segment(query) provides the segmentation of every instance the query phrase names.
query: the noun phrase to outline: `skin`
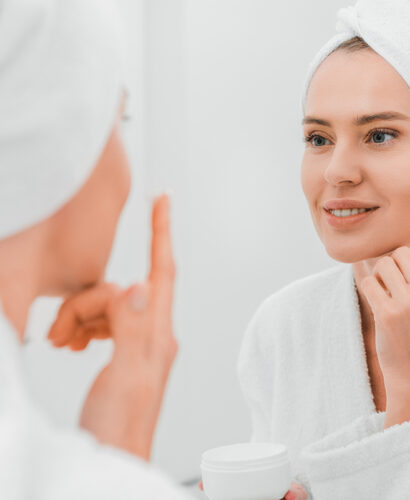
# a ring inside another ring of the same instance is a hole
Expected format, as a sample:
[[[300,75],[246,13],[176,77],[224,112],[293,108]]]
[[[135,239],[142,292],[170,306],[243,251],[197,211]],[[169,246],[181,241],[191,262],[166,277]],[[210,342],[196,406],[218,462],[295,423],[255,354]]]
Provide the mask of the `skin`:
[[[172,326],[172,310],[175,267],[172,255],[168,196],[163,194],[154,201],[152,216],[151,266],[146,283],[136,283],[124,289],[113,283],[104,282],[105,269],[112,247],[118,221],[130,190],[130,170],[121,135],[120,120],[125,106],[123,101],[105,148],[87,181],[68,203],[47,219],[16,235],[0,241],[0,296],[6,316],[14,326],[19,338],[23,342],[29,308],[38,296],[58,296],[64,299],[57,316],[48,334],[48,338],[56,348],[68,347],[76,351],[84,349],[91,340],[111,338],[114,345],[112,358],[97,376],[84,403],[79,424],[102,442],[125,450],[149,461],[155,431],[170,370],[177,352],[177,345]]]
[[[121,138],[121,118],[125,104],[124,100],[120,107],[118,116],[104,150],[89,178],[79,191],[57,212],[47,219],[9,238],[0,241],[0,295],[5,313],[23,340],[29,308],[34,300],[40,296],[66,296],[102,281],[105,269],[111,250],[118,220],[129,193],[131,180],[128,161]]]
[[[341,50],[334,52],[320,65],[312,79],[306,99],[305,115],[329,121],[331,126],[315,123],[304,124],[304,135],[318,134],[313,142],[307,143],[303,158],[301,175],[302,185],[316,230],[330,256],[339,261],[352,264],[360,304],[363,332],[376,400],[386,413],[385,428],[410,420],[410,310],[410,228],[408,224],[408,215],[410,207],[410,91],[407,84],[389,63],[370,49],[351,53]],[[363,222],[349,228],[340,229],[329,226],[320,207],[324,201],[335,198],[350,198],[369,201],[380,208]],[[405,119],[380,119],[358,126],[352,122],[358,116],[393,110],[405,115]],[[385,132],[377,132],[376,128],[384,128]]]

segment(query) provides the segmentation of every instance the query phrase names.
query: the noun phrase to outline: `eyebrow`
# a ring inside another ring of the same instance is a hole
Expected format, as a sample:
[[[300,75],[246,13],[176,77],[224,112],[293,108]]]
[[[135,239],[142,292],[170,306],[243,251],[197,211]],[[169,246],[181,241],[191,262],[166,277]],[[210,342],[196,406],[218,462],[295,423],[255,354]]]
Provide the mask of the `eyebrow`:
[[[355,118],[352,122],[354,125],[359,126],[378,120],[409,120],[410,118],[402,113],[391,111],[387,111],[368,115],[363,115]],[[332,126],[330,122],[322,119],[311,116],[305,116],[302,121],[302,125],[309,124],[313,123],[331,127]]]

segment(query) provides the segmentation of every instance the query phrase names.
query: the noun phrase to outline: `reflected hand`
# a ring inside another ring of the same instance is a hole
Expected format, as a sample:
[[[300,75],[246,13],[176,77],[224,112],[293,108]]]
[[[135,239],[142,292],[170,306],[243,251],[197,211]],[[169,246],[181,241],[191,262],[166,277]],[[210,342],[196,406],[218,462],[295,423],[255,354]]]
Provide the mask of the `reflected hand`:
[[[92,338],[113,338],[114,350],[112,359],[96,378],[84,404],[79,424],[94,434],[100,441],[123,449],[149,460],[153,436],[160,410],[169,372],[177,352],[177,343],[173,334],[172,320],[173,287],[175,275],[175,267],[172,254],[169,221],[169,204],[167,196],[162,196],[155,201],[152,217],[151,269],[146,283],[133,285],[125,291],[115,285],[102,284],[74,295],[63,304],[49,334],[49,338],[58,348],[67,345],[77,350],[84,348]]]

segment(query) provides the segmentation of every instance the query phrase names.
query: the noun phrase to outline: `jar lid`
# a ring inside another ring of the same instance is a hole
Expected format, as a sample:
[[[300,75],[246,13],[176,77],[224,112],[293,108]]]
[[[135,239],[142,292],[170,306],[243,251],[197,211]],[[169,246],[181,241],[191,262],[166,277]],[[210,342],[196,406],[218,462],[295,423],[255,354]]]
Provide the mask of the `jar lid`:
[[[289,461],[287,447],[281,443],[255,442],[246,442],[215,448],[205,451],[202,455],[202,462],[201,467],[209,469],[218,470],[222,469],[229,470],[256,469],[281,465]]]

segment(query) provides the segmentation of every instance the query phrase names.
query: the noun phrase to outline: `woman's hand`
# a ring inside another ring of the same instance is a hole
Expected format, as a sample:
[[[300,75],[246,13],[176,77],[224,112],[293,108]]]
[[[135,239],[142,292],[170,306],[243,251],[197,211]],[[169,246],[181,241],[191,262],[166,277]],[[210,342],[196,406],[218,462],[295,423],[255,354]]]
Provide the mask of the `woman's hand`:
[[[407,408],[409,412],[408,419],[410,419],[410,248],[405,245],[396,249],[391,255],[381,257],[376,263],[372,275],[364,277],[361,282],[361,286],[373,312],[375,323],[375,335],[377,356],[383,374],[386,392],[388,409],[400,405]]]
[[[124,291],[118,286],[105,283],[83,291],[65,301],[49,333],[50,340],[58,347],[68,346],[76,350],[84,349],[92,338],[113,338],[114,350],[112,359],[96,378],[87,397],[82,410],[80,425],[94,434],[101,442],[122,448],[148,460],[169,372],[177,352],[177,343],[173,334],[172,318],[173,287],[175,276],[175,267],[172,254],[169,221],[169,198],[164,195],[155,201],[152,218],[151,269],[146,283],[133,285]]]
[[[299,484],[295,482],[292,482],[289,490],[285,496],[282,500],[307,500],[308,498],[307,494],[303,487]],[[202,479],[198,485],[199,489],[203,491],[203,486]]]
[[[299,484],[295,482],[292,482],[289,490],[285,496],[282,500],[308,500],[308,496],[307,493],[303,487]]]

